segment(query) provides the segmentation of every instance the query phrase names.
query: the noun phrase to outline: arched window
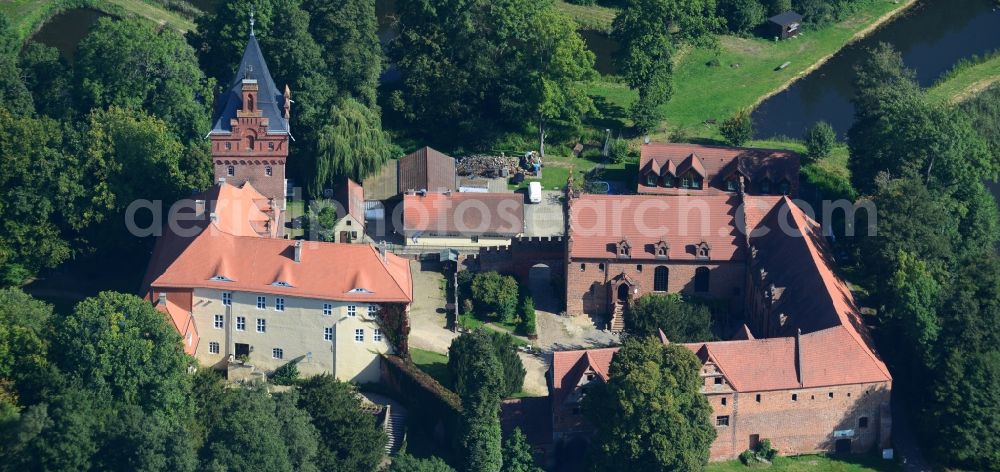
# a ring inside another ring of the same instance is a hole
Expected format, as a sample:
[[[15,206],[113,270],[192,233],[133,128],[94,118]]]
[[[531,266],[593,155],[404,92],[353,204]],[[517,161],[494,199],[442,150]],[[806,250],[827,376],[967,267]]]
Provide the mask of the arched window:
[[[708,292],[710,288],[710,283],[709,276],[710,272],[707,267],[698,267],[695,272],[694,288],[696,292]]]
[[[232,143],[227,141],[226,143],[225,141],[225,148],[227,151],[232,149]]]
[[[268,147],[270,151],[274,151],[275,149],[275,143],[273,142],[269,142],[268,145]]]
[[[272,168],[270,165],[266,165],[268,166],[265,166],[265,175],[268,176],[272,176]]]
[[[254,136],[250,135],[251,136],[247,136],[247,150],[252,152],[255,148],[255,140]]]
[[[231,165],[227,166],[227,175],[230,176],[234,176],[235,174],[235,166]]]
[[[664,292],[668,290],[668,268],[665,266],[656,266],[654,273],[654,285],[653,290],[659,292]]]
[[[252,94],[250,94],[249,96],[248,94],[247,110],[252,112],[253,110],[254,112],[254,98]]]

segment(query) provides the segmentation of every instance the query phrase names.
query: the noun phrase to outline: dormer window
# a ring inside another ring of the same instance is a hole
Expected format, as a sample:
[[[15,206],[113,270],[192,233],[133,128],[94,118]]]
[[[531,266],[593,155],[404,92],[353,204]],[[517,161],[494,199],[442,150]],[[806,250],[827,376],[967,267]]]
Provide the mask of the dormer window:
[[[691,185],[691,178],[688,176],[683,176],[681,184],[682,188],[689,188]]]
[[[208,280],[214,281],[227,282],[233,282],[233,280],[225,276],[221,275],[217,275],[212,277]]]
[[[729,191],[733,192],[738,190],[738,183],[736,179],[730,179],[726,181],[726,190]]]
[[[671,188],[675,186],[675,177],[669,174],[663,177],[663,186],[669,188]]]
[[[696,245],[695,250],[695,254],[696,258],[701,259],[709,259],[709,255],[711,247],[707,242],[703,241]]]
[[[273,286],[282,287],[293,287],[293,285],[288,282],[284,281],[276,281],[272,283]]]
[[[631,247],[627,240],[623,240],[617,243],[616,251],[619,258],[631,258]]]
[[[653,173],[651,172],[647,174],[646,179],[646,185],[651,187],[656,186],[657,176]]]
[[[669,252],[669,246],[666,241],[660,239],[654,246],[654,253],[655,257],[660,258],[668,258]]]
[[[703,180],[700,176],[694,175],[692,178],[692,186],[691,188],[697,189],[701,189],[702,187]]]
[[[790,191],[790,183],[786,180],[782,180],[779,185],[779,194],[784,195],[788,195]]]
[[[369,294],[373,293],[373,292],[365,288],[354,288],[347,292],[350,293],[358,293]]]
[[[761,181],[760,187],[760,191],[764,194],[767,194],[771,192],[771,182],[769,179],[765,178]]]

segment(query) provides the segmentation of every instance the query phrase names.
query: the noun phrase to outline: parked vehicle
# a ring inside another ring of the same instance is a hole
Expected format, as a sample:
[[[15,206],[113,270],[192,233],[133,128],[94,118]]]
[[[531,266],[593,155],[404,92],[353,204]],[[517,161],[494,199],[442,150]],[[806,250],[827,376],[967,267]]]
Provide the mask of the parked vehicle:
[[[541,203],[542,200],[541,189],[542,191],[540,182],[534,181],[529,183],[528,188],[528,199],[529,203]]]

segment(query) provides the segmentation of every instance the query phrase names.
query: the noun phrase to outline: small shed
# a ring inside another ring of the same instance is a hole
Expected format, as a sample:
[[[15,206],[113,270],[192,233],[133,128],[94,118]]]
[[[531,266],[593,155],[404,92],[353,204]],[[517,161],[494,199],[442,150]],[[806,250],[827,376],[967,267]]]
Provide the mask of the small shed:
[[[795,36],[800,33],[801,27],[802,16],[794,11],[786,11],[768,19],[767,27],[769,36],[775,36],[784,39]]]

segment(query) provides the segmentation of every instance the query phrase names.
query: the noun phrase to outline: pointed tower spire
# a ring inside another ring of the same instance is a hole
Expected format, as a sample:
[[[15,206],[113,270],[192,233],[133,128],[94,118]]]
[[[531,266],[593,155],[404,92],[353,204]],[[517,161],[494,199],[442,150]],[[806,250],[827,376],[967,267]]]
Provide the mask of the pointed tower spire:
[[[250,35],[253,36],[255,35],[254,30],[255,19],[254,16],[255,12],[255,8],[252,4],[251,8],[249,24],[250,22]]]

